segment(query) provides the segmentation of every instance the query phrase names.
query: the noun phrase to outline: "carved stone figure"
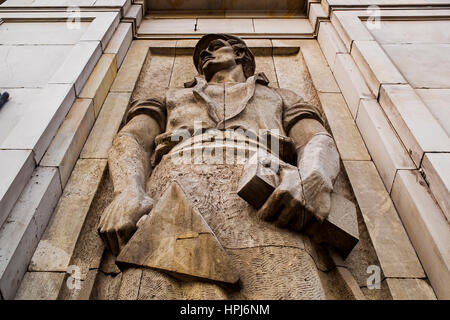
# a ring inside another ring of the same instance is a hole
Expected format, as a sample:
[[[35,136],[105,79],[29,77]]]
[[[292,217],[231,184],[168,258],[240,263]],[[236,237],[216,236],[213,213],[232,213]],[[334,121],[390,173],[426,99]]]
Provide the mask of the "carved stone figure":
[[[133,102],[127,114],[126,124],[118,134],[109,153],[109,168],[114,188],[114,199],[104,212],[98,226],[99,233],[107,246],[117,256],[117,264],[122,268],[144,268],[146,277],[139,283],[146,299],[321,299],[325,297],[316,266],[306,247],[318,226],[330,225],[338,229],[340,225],[327,217],[334,203],[342,203],[332,197],[333,183],[339,172],[339,156],[333,140],[324,127],[320,111],[289,90],[269,87],[265,74],[255,74],[254,55],[240,38],[225,34],[210,34],[201,38],[195,48],[193,60],[199,75],[183,88],[168,88],[164,100],[148,99]],[[345,255],[357,239],[357,234],[349,232]]]

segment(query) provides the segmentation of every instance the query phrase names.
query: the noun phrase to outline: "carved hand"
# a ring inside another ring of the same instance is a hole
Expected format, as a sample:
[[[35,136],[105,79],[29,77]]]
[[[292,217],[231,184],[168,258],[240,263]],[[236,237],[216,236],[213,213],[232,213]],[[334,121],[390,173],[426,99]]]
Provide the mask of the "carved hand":
[[[280,183],[257,213],[259,217],[267,221],[273,221],[277,227],[285,227],[290,226],[296,229],[301,229],[298,225],[304,223],[304,200],[302,187],[299,173],[296,167],[286,164],[280,163]]]
[[[154,202],[143,190],[136,191],[126,190],[117,195],[104,211],[98,225],[98,230],[104,242],[113,254],[117,255],[137,229],[136,224],[141,217],[152,209]]]
[[[315,216],[319,221],[323,221],[328,216],[331,205],[331,196],[330,194],[333,189],[333,183],[338,174],[340,169],[339,160],[339,155],[336,149],[333,139],[328,134],[322,133],[314,136],[309,141],[299,152],[299,170],[302,182],[305,199],[305,207],[308,211],[313,212]]]

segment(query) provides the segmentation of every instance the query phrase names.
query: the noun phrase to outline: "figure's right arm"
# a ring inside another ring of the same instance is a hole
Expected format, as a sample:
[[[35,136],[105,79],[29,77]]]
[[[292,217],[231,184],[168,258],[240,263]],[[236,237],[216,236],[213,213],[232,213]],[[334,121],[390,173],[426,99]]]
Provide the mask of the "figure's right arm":
[[[136,223],[142,216],[150,211],[153,205],[153,200],[146,194],[145,189],[146,181],[151,173],[151,165],[150,160],[154,147],[155,138],[163,130],[156,120],[148,114],[142,113],[134,116],[120,131],[115,138],[109,153],[108,161],[110,174],[114,188],[114,199],[103,213],[99,223],[98,228],[100,234],[105,243],[114,254],[118,254],[122,248],[136,230]]]

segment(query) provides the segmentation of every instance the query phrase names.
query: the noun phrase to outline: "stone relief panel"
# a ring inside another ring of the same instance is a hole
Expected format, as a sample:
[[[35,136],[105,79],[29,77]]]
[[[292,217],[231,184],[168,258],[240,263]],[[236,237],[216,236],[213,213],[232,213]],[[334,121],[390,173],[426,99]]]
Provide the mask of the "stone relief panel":
[[[318,284],[312,287],[323,288],[316,292],[314,288],[310,296],[302,292],[289,296],[279,292],[273,292],[272,298],[319,298],[322,292],[324,299],[354,299],[364,297],[368,299],[390,299],[390,293],[383,282],[380,290],[370,290],[366,288],[367,274],[366,270],[369,265],[380,265],[368,235],[367,230],[357,206],[359,241],[344,262],[335,255],[330,255],[325,246],[316,243],[306,238],[302,242],[305,250],[312,262],[312,266],[298,265],[299,269],[292,268],[292,272],[305,272],[315,265]],[[144,299],[154,298],[156,293],[152,288],[151,283],[160,282],[166,286],[167,295],[157,296],[161,298],[198,298],[215,296],[220,299],[226,298],[263,297],[259,292],[273,286],[283,287],[284,280],[276,284],[269,281],[259,289],[260,279],[249,280],[251,290],[243,293],[232,289],[222,290],[202,283],[187,284],[178,277],[172,278],[149,269],[127,267],[122,270],[118,269],[115,263],[115,256],[105,249],[100,269],[93,287],[91,298],[104,299],[115,299],[119,298]],[[190,40],[174,41],[172,47],[160,48],[150,48],[134,90],[130,101],[138,99],[162,98],[167,88],[179,88],[191,80],[198,74],[192,62],[192,44],[189,48]],[[301,96],[303,100],[315,106],[322,112],[316,89],[313,84],[301,48],[283,49],[275,55],[270,40],[255,40],[259,46],[250,49],[255,52],[256,72],[263,72],[270,81],[269,87],[290,89]],[[214,171],[201,165],[197,166],[197,178],[184,172],[183,166],[174,168],[164,164],[156,172],[150,189],[159,189],[148,192],[157,202],[169,180],[180,180],[184,185],[189,184],[199,187],[187,190],[187,197],[192,199],[203,215],[205,211],[224,210],[229,207],[236,207],[235,214],[247,210],[237,205],[236,199],[223,199],[212,196],[204,198],[204,190],[198,191],[205,186],[210,185],[214,179],[220,179],[235,174],[222,167],[216,167]],[[334,185],[334,192],[355,203],[355,199],[344,170],[341,168]],[[100,199],[112,199],[112,189],[108,187],[100,190],[96,197]],[[95,208],[89,215],[99,215],[106,207],[105,201],[96,200],[104,205]],[[355,282],[349,282],[336,265],[345,266],[345,271],[350,273]],[[224,245],[231,257],[240,260],[240,255]],[[237,190],[238,186],[236,179],[233,183],[233,190]],[[268,251],[260,254],[279,255]],[[250,251],[245,255],[256,258]],[[273,272],[265,269],[262,274]],[[354,293],[363,291],[359,297]],[[111,183],[106,173],[109,187]],[[238,237],[239,233],[231,232]],[[234,169],[240,171],[242,167]]]

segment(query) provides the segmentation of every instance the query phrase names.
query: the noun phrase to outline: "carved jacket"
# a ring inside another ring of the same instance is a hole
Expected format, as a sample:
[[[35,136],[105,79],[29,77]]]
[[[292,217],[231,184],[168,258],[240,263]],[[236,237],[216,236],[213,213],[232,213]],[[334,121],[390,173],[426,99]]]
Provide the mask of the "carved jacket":
[[[224,130],[239,129],[256,131],[277,129],[281,135],[287,135],[294,124],[304,118],[313,118],[323,123],[323,118],[320,111],[317,107],[307,103],[291,90],[269,87],[267,79],[262,73],[247,78],[246,82],[232,83],[209,83],[201,77],[196,77],[195,85],[190,88],[169,88],[166,93],[164,101],[152,99],[133,101],[126,116],[126,121],[139,114],[146,114],[152,117],[159,125],[162,133],[156,137],[156,151],[161,154],[159,158],[175,146],[170,140],[171,135],[179,130],[188,130],[194,135],[194,128],[201,126],[203,130],[213,128]]]

